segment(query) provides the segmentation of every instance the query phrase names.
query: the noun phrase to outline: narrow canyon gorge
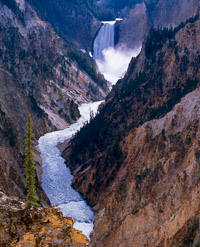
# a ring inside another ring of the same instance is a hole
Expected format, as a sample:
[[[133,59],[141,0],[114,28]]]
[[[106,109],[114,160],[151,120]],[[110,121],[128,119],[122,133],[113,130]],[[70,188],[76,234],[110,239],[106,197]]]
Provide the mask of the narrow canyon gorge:
[[[67,0],[0,0],[0,134],[0,246],[34,247],[38,246],[111,247],[200,247],[200,75],[200,0],[125,0]],[[31,114],[34,135],[33,144],[34,168],[36,172],[35,183],[35,194],[39,199],[39,207],[26,205],[28,189],[25,185],[27,174],[24,166],[25,152],[25,134],[28,114]]]

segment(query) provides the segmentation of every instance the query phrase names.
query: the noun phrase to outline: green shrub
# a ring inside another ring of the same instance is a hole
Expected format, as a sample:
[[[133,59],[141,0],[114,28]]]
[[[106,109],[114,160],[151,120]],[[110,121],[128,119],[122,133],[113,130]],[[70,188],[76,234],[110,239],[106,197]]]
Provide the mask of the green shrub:
[[[17,232],[15,222],[13,219],[10,226],[10,234],[12,235],[16,235]]]
[[[133,209],[132,214],[135,215],[140,211],[137,209]]]

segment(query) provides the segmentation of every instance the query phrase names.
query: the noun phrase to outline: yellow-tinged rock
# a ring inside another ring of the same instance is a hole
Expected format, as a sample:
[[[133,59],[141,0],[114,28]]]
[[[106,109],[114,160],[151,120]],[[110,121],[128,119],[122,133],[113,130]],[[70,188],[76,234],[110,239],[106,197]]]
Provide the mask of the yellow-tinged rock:
[[[67,246],[76,247],[85,247],[88,243],[88,239],[79,231],[73,228],[75,221],[68,217],[63,217],[63,215],[59,208],[44,208],[27,210],[23,208],[21,209],[5,205],[5,206],[0,205],[0,220],[5,227],[0,229],[0,246],[23,247],[45,247],[52,246],[63,247]],[[11,229],[11,223],[14,224],[16,230],[13,232]],[[10,199],[10,204],[12,204],[12,199]]]

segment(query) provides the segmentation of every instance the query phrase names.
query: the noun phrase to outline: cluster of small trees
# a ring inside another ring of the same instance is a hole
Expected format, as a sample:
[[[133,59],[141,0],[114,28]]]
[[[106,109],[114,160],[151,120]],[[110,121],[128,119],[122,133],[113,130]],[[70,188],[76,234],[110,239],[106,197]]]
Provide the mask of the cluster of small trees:
[[[167,39],[170,39],[174,37],[175,33],[173,29],[172,28],[168,29],[169,28],[164,28],[162,29],[153,29],[151,30],[147,39],[145,43],[145,53],[148,59],[149,58],[153,58],[155,55],[156,51],[160,50],[163,46]]]
[[[78,64],[79,68],[87,72],[91,77],[99,86],[104,87],[105,83],[105,80],[103,76],[98,72],[97,72],[96,68],[96,64],[94,62],[90,57],[83,53],[79,51],[72,47],[68,47],[68,56],[72,61],[76,61]]]
[[[125,8],[129,9],[134,7],[135,5],[144,1],[146,5],[148,10],[154,9],[153,8],[158,1],[159,0],[122,0],[124,1],[120,0],[108,0],[110,1],[106,1],[104,7],[108,9],[114,10],[114,13],[118,13],[121,10]],[[92,1],[94,0],[90,0]]]
[[[93,14],[98,20],[103,21],[110,21],[115,19],[114,9],[112,8],[110,8],[104,5],[99,5],[96,0],[70,0],[72,3],[77,4],[80,6],[83,6]]]
[[[199,18],[199,14],[198,14],[195,16],[190,18],[184,22],[183,21],[180,25],[173,29],[172,27],[170,28],[165,28],[151,29],[147,39],[145,43],[145,53],[148,59],[154,59],[156,52],[162,48],[164,43],[168,40],[169,40],[175,37],[175,34],[187,24],[189,23],[193,23]]]

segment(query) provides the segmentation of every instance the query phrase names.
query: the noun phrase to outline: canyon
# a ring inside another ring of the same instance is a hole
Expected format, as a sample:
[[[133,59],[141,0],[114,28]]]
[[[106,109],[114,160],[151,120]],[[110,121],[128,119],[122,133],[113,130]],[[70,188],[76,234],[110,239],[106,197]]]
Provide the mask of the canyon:
[[[82,53],[77,52],[60,38],[49,24],[39,19],[35,11],[28,3],[21,1],[22,3],[19,8],[10,9],[7,5],[1,3],[0,8],[1,44],[1,57],[0,66],[1,80],[0,103],[0,134],[1,138],[0,149],[1,171],[1,187],[14,196],[18,196],[24,199],[24,171],[23,167],[24,139],[25,129],[28,113],[32,114],[36,138],[52,130],[61,129],[65,128],[79,118],[80,114],[78,109],[78,105],[91,101],[103,99],[108,92],[108,88],[106,82],[102,76],[95,72],[94,65],[88,62],[88,65],[92,73],[88,74],[85,70],[81,68],[82,64],[87,65],[87,60]],[[40,186],[38,193],[42,193],[41,201],[45,196]],[[37,160],[40,161],[37,151],[36,153]],[[39,171],[39,162],[37,171]]]
[[[143,46],[142,50],[138,57],[132,60],[127,73],[123,79],[119,81],[108,96],[98,115],[76,135],[69,146],[64,150],[63,154],[74,175],[73,185],[84,197],[97,213],[95,220],[90,246],[190,246],[198,236],[199,208],[199,135],[199,52],[200,20],[198,16],[173,31],[165,29],[151,32]]]
[[[101,11],[89,1],[39,0],[0,0],[0,75],[0,230],[0,246],[81,246],[110,247],[114,246],[127,247],[141,246],[162,247],[199,247],[200,201],[199,181],[200,169],[200,127],[199,123],[200,109],[200,67],[200,19],[198,14],[200,5],[198,0],[171,1],[161,0],[149,4],[139,1],[131,7],[127,6],[116,13],[116,17],[123,17],[108,23],[98,19],[94,11]],[[34,152],[36,174],[36,191],[41,207],[28,210],[24,203],[26,199],[24,164],[24,136],[28,113],[32,116],[35,135]],[[98,6],[106,3],[99,0]]]

